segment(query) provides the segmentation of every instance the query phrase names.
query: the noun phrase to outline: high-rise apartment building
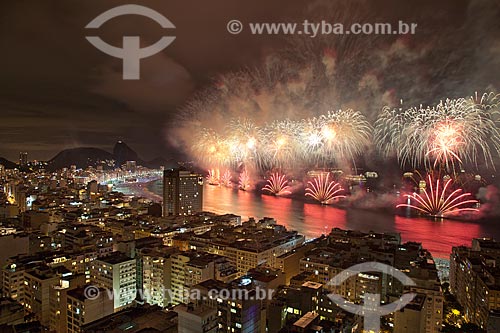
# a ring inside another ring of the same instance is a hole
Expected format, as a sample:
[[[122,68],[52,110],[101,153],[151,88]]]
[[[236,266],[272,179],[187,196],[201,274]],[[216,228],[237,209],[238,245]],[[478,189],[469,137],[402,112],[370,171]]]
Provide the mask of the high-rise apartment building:
[[[137,168],[137,162],[135,161],[126,161],[126,165],[125,167],[126,171],[132,172],[136,172]]]
[[[157,251],[150,251],[141,254],[142,266],[142,285],[144,301],[152,305],[157,305],[161,307],[166,307],[171,302],[170,295],[167,290],[171,289],[171,282],[172,276],[171,271],[172,267],[170,254],[164,253]]]
[[[28,163],[28,153],[26,152],[20,152],[19,159],[19,165],[22,166],[26,166]]]
[[[215,262],[217,256],[206,254],[201,254],[194,252],[184,252],[182,253],[172,255],[171,260],[171,268],[172,278],[171,276],[172,300],[172,304],[187,303],[189,300],[189,291],[191,287],[203,281],[215,278]]]
[[[175,307],[175,311],[178,315],[178,333],[215,333],[219,331],[217,310],[215,307],[211,307],[201,304],[193,304],[191,303],[187,305],[181,304]]]
[[[253,333],[266,332],[265,317],[261,302],[256,295],[258,289],[249,278],[242,278],[229,283],[225,283],[211,279],[193,286],[193,294],[199,294],[200,297],[187,304],[183,304],[176,306],[174,310],[178,313],[178,331],[184,333],[212,333],[216,332]],[[213,296],[215,295],[221,295],[226,293],[228,297]]]
[[[69,273],[62,277],[57,284],[52,287],[49,294],[50,309],[49,330],[56,333],[66,333],[69,331],[68,318],[68,312],[67,293],[71,290],[85,285],[85,275],[81,274],[74,274]],[[102,292],[106,295],[105,291]],[[111,308],[112,306],[112,300],[111,302]]]
[[[465,321],[477,325],[483,329],[488,328],[488,332],[498,332],[498,327],[492,328],[497,325],[498,312],[500,311],[500,272],[498,268],[500,260],[500,243],[492,239],[482,238],[472,240],[472,247],[459,246],[453,248],[450,260],[450,290],[460,304],[463,308],[462,315]]]
[[[24,295],[23,293],[24,304],[26,311],[34,314],[36,320],[39,320],[42,325],[48,327],[50,323],[50,300],[49,296],[53,287],[59,283],[60,277],[48,267],[40,266],[24,273]]]
[[[274,220],[263,219],[259,221],[252,220],[246,223],[241,227],[216,226],[212,227],[210,231],[204,233],[196,238],[196,242],[190,242],[189,245],[206,252],[226,257],[231,264],[234,265],[240,274],[245,274],[251,269],[260,265],[266,265],[270,267],[276,267],[276,258],[302,245],[305,241],[305,237],[293,231],[288,231],[282,226],[276,225]],[[244,239],[241,235],[245,235]]]
[[[96,297],[89,298],[86,293],[86,289],[90,286],[81,287],[68,291],[66,299],[67,307],[66,315],[67,317],[67,333],[77,333],[81,332],[81,327],[86,324],[90,323],[109,315],[113,314],[113,300],[108,295],[105,289],[101,288],[99,289]]]
[[[132,259],[120,253],[115,253],[105,257],[95,260],[92,264],[92,281],[100,287],[105,288],[108,293],[112,293],[114,302],[114,312],[118,311],[133,303],[136,297],[137,290],[136,281],[136,259]]]
[[[164,170],[163,183],[163,216],[178,215],[189,215],[203,211],[203,179],[202,175],[188,171],[177,169],[172,169],[168,170]]]

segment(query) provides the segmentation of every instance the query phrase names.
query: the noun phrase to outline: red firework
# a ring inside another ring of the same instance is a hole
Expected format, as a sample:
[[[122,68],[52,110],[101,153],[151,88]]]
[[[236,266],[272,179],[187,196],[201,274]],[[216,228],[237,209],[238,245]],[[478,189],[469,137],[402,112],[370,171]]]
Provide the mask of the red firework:
[[[245,170],[240,174],[239,179],[239,187],[240,189],[245,191],[249,189],[250,189],[251,185],[250,181],[250,177],[247,171]]]
[[[279,196],[287,195],[291,194],[290,188],[291,187],[287,185],[288,182],[285,175],[281,175],[278,173],[273,173],[267,181],[267,185],[263,187],[263,190],[267,191],[274,195]]]
[[[220,180],[220,184],[224,186],[229,187],[231,186],[231,180],[232,176],[230,171],[228,170],[227,169],[221,177]]]
[[[410,195],[406,195],[410,203],[397,205],[397,208],[405,207],[414,209],[426,215],[438,217],[444,217],[448,215],[461,213],[462,212],[477,212],[478,209],[469,207],[478,203],[477,200],[471,199],[472,195],[471,193],[463,193],[462,189],[451,190],[452,178],[449,179],[442,185],[439,179],[434,181],[429,174],[427,184],[430,189],[426,189],[422,195],[417,193]],[[415,204],[411,204],[411,200],[415,200]]]
[[[207,182],[211,185],[219,185],[220,177],[220,173],[219,169],[212,169],[208,171]]]
[[[330,173],[322,173],[321,174],[313,179],[313,180],[308,182],[308,186],[306,189],[306,195],[311,197],[322,204],[328,204],[332,203],[335,199],[345,198],[345,195],[340,194],[343,190],[339,183],[333,180],[330,180]]]

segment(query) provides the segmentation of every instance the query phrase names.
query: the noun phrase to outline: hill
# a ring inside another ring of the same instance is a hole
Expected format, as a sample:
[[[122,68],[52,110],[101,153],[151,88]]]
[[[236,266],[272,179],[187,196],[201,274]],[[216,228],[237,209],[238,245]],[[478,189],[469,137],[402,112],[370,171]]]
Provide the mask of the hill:
[[[18,167],[18,165],[17,164],[6,159],[2,157],[0,157],[0,164],[4,166],[7,169],[13,169]]]
[[[113,161],[114,159],[113,154],[101,149],[90,147],[82,147],[80,148],[66,149],[57,154],[55,157],[48,161],[48,166],[46,167],[50,170],[57,170],[75,165],[79,168],[86,168],[90,166],[94,166],[101,165],[103,161]],[[112,164],[109,166],[113,166]]]

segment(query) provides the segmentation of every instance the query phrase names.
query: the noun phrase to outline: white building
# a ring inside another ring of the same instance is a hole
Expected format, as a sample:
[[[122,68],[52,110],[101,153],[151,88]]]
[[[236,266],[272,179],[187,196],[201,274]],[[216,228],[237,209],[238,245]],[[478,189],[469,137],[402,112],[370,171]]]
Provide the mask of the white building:
[[[128,306],[135,300],[137,291],[136,282],[136,259],[132,259],[120,253],[116,253],[96,260],[92,264],[92,281],[97,285],[106,289],[108,293],[113,295],[114,307],[115,312],[120,310]]]
[[[143,292],[144,301],[150,304],[165,307],[171,302],[170,295],[167,290],[171,288],[171,258],[167,255],[159,253],[142,254]]]

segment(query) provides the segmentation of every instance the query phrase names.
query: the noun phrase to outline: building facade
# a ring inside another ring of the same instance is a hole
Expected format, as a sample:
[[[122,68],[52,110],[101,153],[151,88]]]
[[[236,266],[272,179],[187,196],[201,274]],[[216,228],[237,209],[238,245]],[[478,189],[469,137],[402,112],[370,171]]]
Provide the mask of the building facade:
[[[187,171],[176,169],[172,169],[168,170],[164,170],[163,181],[163,216],[180,215],[192,215],[192,214],[203,211],[203,179],[202,175]]]
[[[132,259],[122,254],[118,253],[96,260],[92,263],[92,281],[99,286],[106,289],[107,293],[113,295],[114,307],[115,312],[120,310],[132,304],[136,298],[137,293],[136,278],[136,259]]]
[[[474,239],[471,248],[462,246],[453,248],[450,260],[450,292],[455,296],[457,300],[463,308],[463,317],[465,321],[477,325],[483,329],[485,329],[493,323],[498,316],[498,311],[500,311],[500,270],[498,266],[500,258],[500,244],[493,239]]]

